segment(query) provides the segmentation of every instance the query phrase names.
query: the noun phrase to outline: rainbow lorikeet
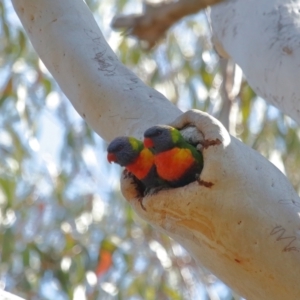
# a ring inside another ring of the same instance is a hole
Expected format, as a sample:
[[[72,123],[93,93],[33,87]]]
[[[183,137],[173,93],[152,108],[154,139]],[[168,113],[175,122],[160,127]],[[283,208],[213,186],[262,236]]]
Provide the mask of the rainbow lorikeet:
[[[157,125],[146,130],[144,134],[144,143],[145,147],[152,149],[155,156],[154,160],[158,176],[169,183],[170,187],[181,187],[196,180],[197,176],[199,176],[203,168],[203,158],[202,153],[184,139],[179,130],[167,125]]]
[[[117,137],[110,143],[107,149],[108,153],[107,158],[110,163],[114,162],[124,167],[131,173],[141,182],[146,193],[152,188],[161,185],[162,181],[158,177],[156,172],[156,168],[154,164],[154,155],[152,151],[144,146],[143,142],[133,137]]]

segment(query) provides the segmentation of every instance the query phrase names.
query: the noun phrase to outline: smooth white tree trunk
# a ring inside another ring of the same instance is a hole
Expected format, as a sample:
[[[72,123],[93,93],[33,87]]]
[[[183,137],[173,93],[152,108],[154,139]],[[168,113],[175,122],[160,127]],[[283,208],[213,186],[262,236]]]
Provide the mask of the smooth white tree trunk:
[[[299,82],[300,74],[300,0],[228,0],[211,7],[211,23],[216,44],[221,53],[225,51],[242,69],[249,83],[257,94],[272,104],[291,117],[298,123],[300,123],[300,86]]]
[[[105,40],[90,10],[82,0],[39,0],[35,1],[25,0],[12,0],[14,7],[36,51],[63,91],[78,112],[99,135],[108,141],[119,135],[133,135],[140,136],[149,126],[163,120],[169,121],[180,113],[179,109],[174,106],[157,91],[147,86],[131,71],[122,65]]]
[[[201,133],[204,157],[204,168],[199,181],[182,188],[159,192],[155,195],[143,198],[137,192],[129,177],[121,180],[124,194],[138,214],[157,228],[165,232],[186,247],[196,259],[236,290],[249,299],[299,299],[300,252],[300,200],[288,181],[281,172],[258,153],[230,136],[219,122],[205,114],[191,112],[181,117],[174,125],[180,127],[189,122],[195,125]],[[32,43],[41,58],[73,105],[93,129],[106,139],[110,140],[119,135],[133,135],[140,138],[146,128],[157,123],[168,123],[180,115],[180,111],[155,90],[143,84],[139,78],[121,64],[107,44],[89,10],[81,0],[11,0]],[[252,58],[251,64],[257,64],[257,70],[264,69],[264,60]],[[261,2],[263,7],[273,1],[260,1],[256,6],[258,10]],[[254,30],[249,32],[258,38],[261,31]],[[230,48],[223,45],[230,55],[234,58]],[[246,7],[253,0],[243,1]],[[245,48],[240,47],[239,51],[249,51]],[[238,5],[239,1],[233,1],[230,5],[234,4]],[[263,41],[267,44],[272,44],[269,40]],[[274,8],[273,15],[279,11]],[[264,84],[269,85],[269,78]],[[141,202],[146,209],[142,209]]]

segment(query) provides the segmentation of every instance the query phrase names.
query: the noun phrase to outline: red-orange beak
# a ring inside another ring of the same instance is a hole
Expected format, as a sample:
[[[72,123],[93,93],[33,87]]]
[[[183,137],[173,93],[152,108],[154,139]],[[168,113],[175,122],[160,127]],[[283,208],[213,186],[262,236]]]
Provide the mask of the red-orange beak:
[[[154,144],[151,138],[144,138],[144,145],[146,148],[150,148],[154,147]]]
[[[116,161],[116,157],[114,153],[108,153],[107,155],[107,159],[109,163],[114,162]]]

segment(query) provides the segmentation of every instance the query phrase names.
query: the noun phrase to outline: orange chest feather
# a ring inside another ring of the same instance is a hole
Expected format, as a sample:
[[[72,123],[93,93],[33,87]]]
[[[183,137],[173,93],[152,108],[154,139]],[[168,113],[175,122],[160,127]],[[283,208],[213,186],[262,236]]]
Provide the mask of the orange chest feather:
[[[173,149],[161,153],[155,156],[155,163],[157,170],[158,175],[164,179],[170,181],[174,181],[180,179],[180,177],[184,175],[187,170],[193,165],[195,161],[190,150],[189,149],[173,148]]]
[[[136,160],[131,164],[127,166],[126,167],[127,170],[134,174],[137,178],[141,180],[146,177],[146,176],[150,170],[154,163],[154,156],[150,150],[146,148],[144,148],[140,153],[140,154]]]

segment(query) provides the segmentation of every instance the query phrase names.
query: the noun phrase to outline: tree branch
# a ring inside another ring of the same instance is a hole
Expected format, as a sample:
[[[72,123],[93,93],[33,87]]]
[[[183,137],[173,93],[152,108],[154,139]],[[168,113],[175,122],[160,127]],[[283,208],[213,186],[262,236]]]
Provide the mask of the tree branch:
[[[179,1],[166,3],[152,4],[146,3],[144,6],[144,10],[143,14],[139,15],[116,16],[112,22],[112,27],[115,29],[125,29],[128,34],[137,37],[139,40],[147,42],[147,47],[152,48],[156,42],[160,40],[171,26],[182,18],[188,15],[197,13],[199,11],[211,5],[221,2],[222,0],[177,0]]]
[[[234,1],[227,1],[211,8],[211,23],[214,36],[213,40],[216,44],[216,49],[220,51],[224,57],[230,56],[242,69],[250,85],[257,94],[293,118],[296,122],[300,123],[300,87],[299,83],[300,73],[300,28],[298,22],[299,18],[300,2],[291,0],[281,0],[277,1],[269,0],[262,1],[258,0],[238,0]]]
[[[220,67],[222,75],[223,81],[220,87],[220,94],[222,98],[222,104],[219,114],[217,118],[221,121],[225,128],[229,131],[231,135],[236,136],[235,131],[236,121],[232,111],[233,106],[237,96],[240,91],[242,80],[242,73],[241,69],[234,64],[232,60],[227,60],[221,57],[220,62]]]
[[[78,112],[99,135],[108,141],[120,135],[132,135],[140,138],[147,128],[163,121],[169,121],[176,117],[181,112],[174,105],[158,92],[152,88],[147,86],[131,71],[120,62],[105,40],[91,12],[82,0],[37,0],[33,2],[29,0],[12,0],[15,9],[36,51],[61,88]]]

